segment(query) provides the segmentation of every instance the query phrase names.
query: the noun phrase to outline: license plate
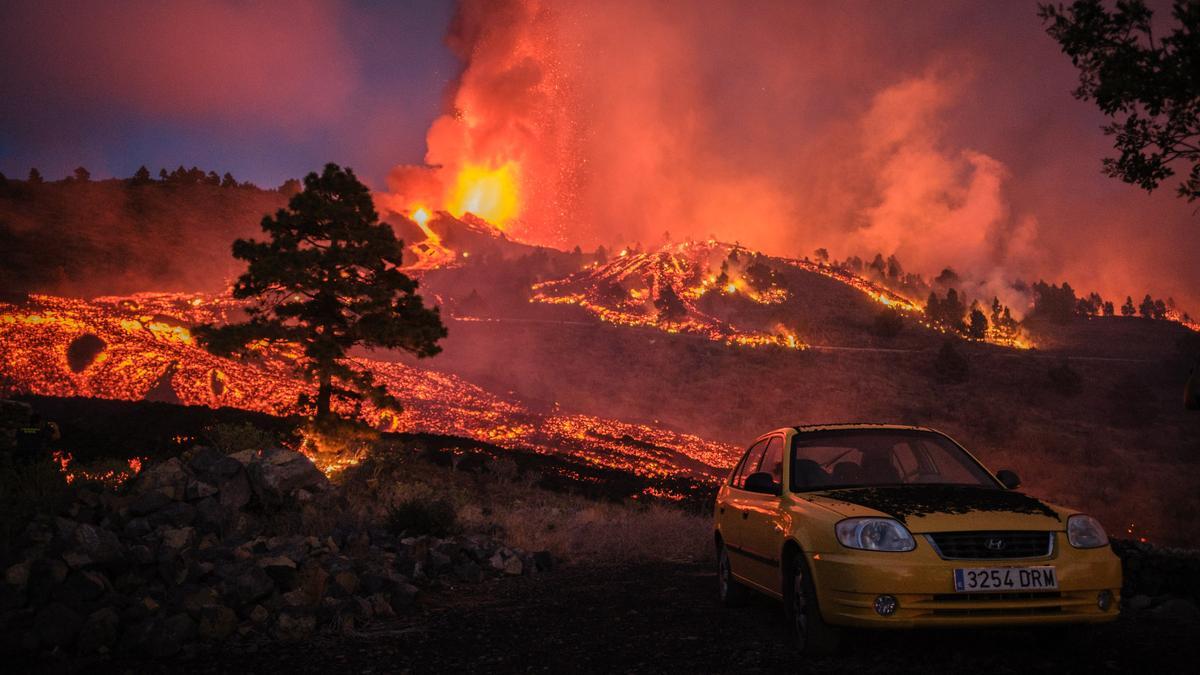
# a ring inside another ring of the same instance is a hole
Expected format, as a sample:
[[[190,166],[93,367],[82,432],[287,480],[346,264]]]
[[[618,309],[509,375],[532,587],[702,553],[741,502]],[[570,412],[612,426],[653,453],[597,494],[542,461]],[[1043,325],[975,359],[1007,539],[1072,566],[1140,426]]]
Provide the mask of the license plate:
[[[1054,590],[1058,588],[1056,571],[1054,566],[1037,566],[1035,567],[961,568],[954,570],[955,591],[960,592],[999,592],[1017,590]]]

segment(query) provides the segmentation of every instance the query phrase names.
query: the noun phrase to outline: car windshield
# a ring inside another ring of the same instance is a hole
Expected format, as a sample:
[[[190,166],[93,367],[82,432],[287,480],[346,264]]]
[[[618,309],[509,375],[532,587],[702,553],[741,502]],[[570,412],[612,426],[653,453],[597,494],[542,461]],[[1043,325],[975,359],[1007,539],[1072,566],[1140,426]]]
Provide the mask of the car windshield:
[[[989,473],[949,438],[931,431],[886,429],[849,429],[798,433],[794,438],[791,456],[791,490],[797,492],[842,488],[902,485],[962,485],[993,488],[1000,487]]]

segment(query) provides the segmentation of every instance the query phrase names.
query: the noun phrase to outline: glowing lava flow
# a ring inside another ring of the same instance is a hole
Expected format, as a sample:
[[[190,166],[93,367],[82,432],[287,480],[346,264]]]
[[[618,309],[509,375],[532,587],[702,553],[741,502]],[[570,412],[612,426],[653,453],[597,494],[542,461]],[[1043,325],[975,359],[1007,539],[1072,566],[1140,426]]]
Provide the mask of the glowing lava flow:
[[[781,325],[770,331],[741,328],[713,316],[698,307],[698,301],[707,294],[716,293],[740,297],[763,306],[781,303],[788,297],[786,289],[777,287],[756,289],[742,277],[725,272],[725,281],[713,270],[735,247],[715,242],[687,242],[667,246],[655,252],[637,253],[622,251],[616,259],[601,266],[592,266],[562,279],[534,284],[531,301],[552,304],[571,304],[581,306],[604,321],[620,325],[655,328],[670,333],[691,334],[734,345],[755,346],[771,345],[802,350],[807,345],[796,335]]]
[[[215,357],[195,344],[187,327],[197,323],[224,320],[240,307],[230,299],[191,294],[139,294],[134,296],[101,298],[90,301],[38,295],[19,305],[0,303],[0,338],[5,357],[0,364],[0,380],[13,383],[17,390],[40,395],[139,400],[149,397],[191,405],[228,406],[274,414],[290,414],[304,385],[292,372],[294,352],[264,349],[257,358],[240,361]],[[711,478],[735,460],[738,448],[657,428],[584,415],[538,414],[458,378],[397,363],[360,359],[356,365],[369,370],[401,401],[404,411],[397,416],[365,406],[362,414],[379,429],[463,436],[511,448],[525,448],[548,454],[564,454],[588,463],[654,478],[677,476]],[[97,346],[89,352],[78,347],[85,343]]]

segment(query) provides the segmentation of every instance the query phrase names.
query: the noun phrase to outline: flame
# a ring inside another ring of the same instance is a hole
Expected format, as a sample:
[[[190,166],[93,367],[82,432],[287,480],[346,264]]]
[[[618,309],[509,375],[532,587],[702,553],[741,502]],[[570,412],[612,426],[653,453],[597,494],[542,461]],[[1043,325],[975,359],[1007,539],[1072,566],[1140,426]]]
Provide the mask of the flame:
[[[470,212],[502,229],[518,216],[520,211],[519,171],[516,162],[510,161],[495,167],[477,164],[467,164],[458,171],[447,199],[446,210],[459,218]]]

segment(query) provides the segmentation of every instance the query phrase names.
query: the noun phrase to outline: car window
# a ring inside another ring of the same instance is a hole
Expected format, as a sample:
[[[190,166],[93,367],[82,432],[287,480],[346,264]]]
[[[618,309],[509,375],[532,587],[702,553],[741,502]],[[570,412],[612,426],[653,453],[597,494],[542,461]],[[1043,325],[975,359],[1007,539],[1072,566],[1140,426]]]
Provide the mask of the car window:
[[[782,483],[783,465],[783,439],[778,436],[774,436],[769,439],[761,462],[757,471],[766,472],[771,474],[774,482],[778,484]]]
[[[836,487],[864,487],[909,484],[943,484],[999,487],[994,479],[978,463],[947,437],[930,431],[899,429],[848,429],[800,433],[795,436],[791,453],[791,482],[793,491],[817,490]]]
[[[766,439],[755,444],[749,449],[731,480],[731,486],[741,489],[745,482],[745,478],[756,471],[760,463],[766,446]]]

